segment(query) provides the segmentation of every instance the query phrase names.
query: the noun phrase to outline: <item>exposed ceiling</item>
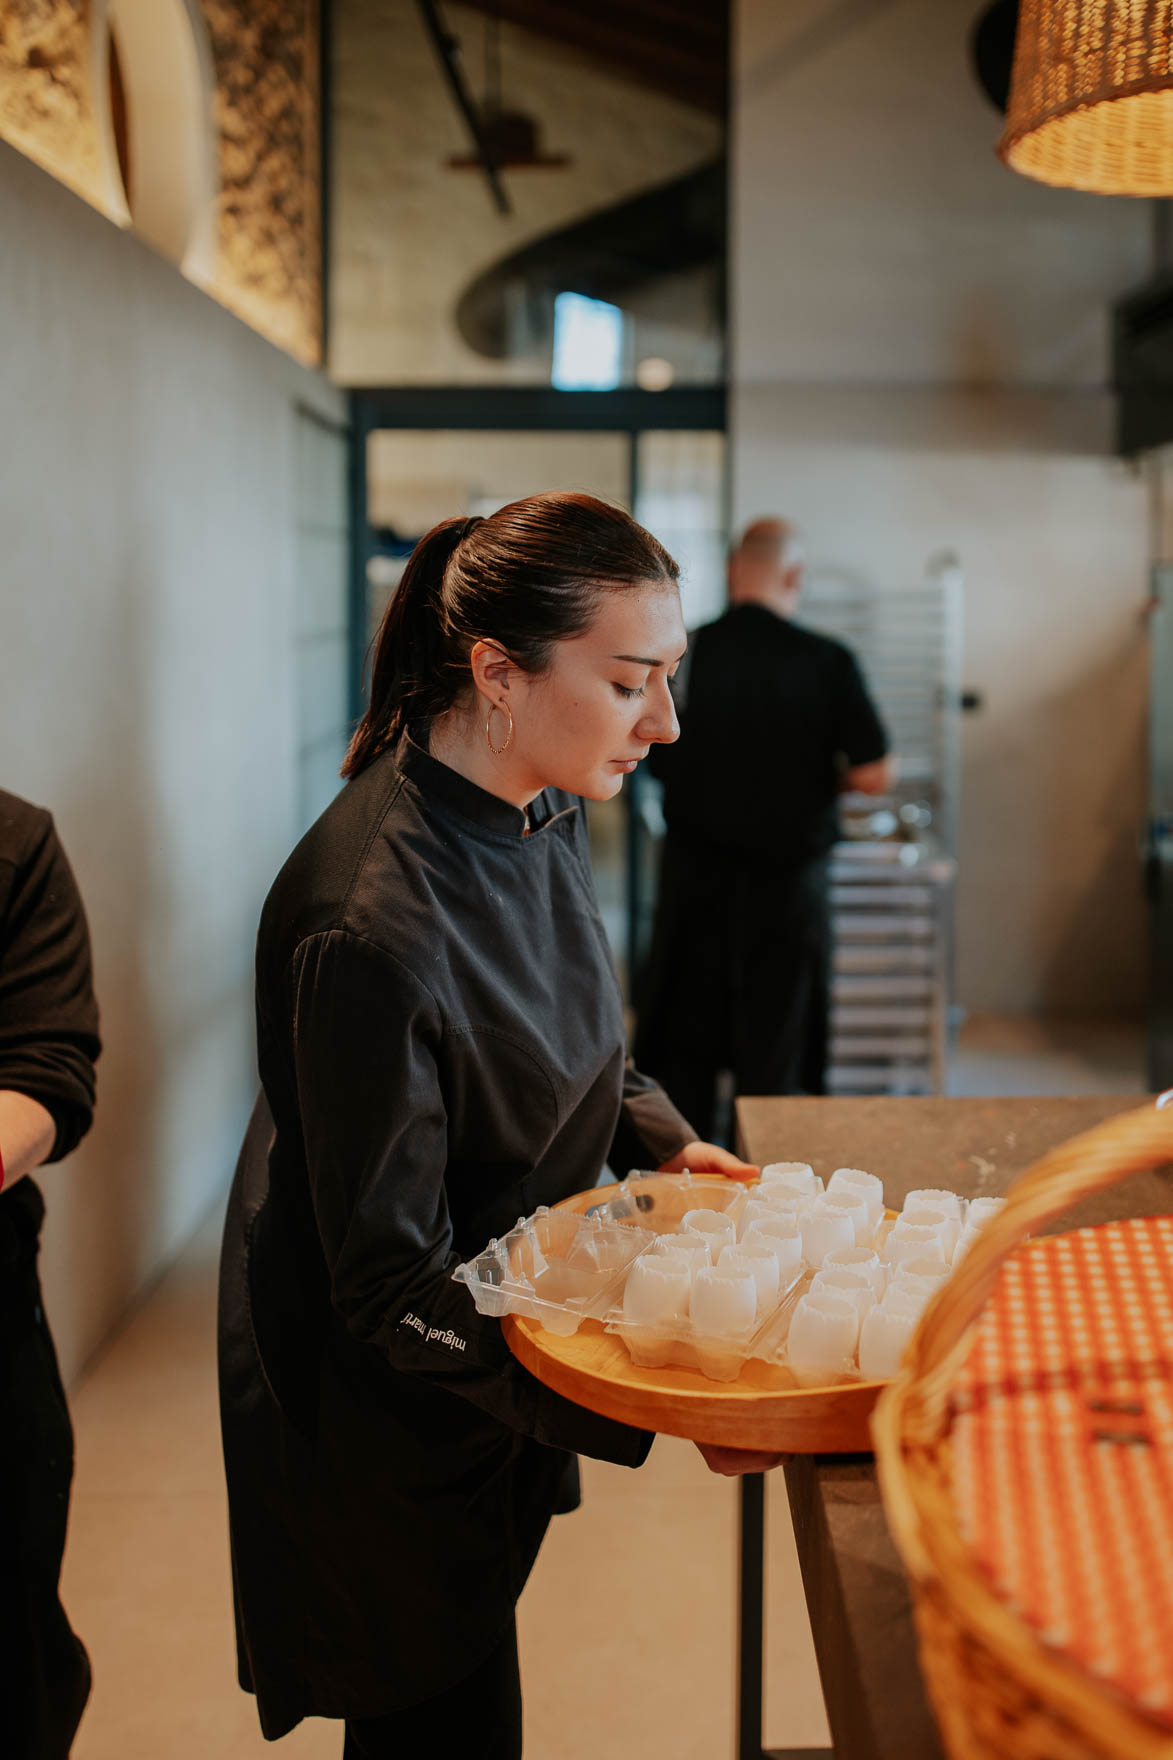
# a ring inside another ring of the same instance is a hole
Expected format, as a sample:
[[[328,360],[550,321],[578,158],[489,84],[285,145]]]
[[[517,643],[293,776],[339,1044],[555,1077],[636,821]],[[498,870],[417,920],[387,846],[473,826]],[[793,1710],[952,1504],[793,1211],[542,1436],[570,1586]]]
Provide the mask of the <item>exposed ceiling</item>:
[[[580,50],[617,71],[712,114],[723,114],[727,104],[729,0],[462,0],[471,9]]]

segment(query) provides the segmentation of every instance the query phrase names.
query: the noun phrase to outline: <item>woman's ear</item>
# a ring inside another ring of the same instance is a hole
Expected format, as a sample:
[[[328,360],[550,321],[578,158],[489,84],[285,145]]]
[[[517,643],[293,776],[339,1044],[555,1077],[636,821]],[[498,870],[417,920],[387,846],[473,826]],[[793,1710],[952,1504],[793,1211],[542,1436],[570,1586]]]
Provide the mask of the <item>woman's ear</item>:
[[[518,670],[515,664],[504,651],[492,643],[479,639],[471,649],[469,662],[475,688],[483,696],[491,702],[498,702],[503,691],[508,693],[511,680]]]

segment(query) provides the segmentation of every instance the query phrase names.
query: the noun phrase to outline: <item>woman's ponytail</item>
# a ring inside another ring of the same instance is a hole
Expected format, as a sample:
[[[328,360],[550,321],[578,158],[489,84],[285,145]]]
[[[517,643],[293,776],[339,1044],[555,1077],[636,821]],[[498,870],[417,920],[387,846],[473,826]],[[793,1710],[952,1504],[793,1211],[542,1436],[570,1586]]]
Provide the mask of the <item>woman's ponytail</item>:
[[[440,523],[421,538],[413,550],[383,619],[375,650],[368,707],[350,743],[341,773],[347,779],[357,776],[379,752],[395,742],[406,725],[443,711],[452,697],[444,676],[450,658],[443,595],[444,576],[452,556],[474,522],[464,518],[455,518]]]

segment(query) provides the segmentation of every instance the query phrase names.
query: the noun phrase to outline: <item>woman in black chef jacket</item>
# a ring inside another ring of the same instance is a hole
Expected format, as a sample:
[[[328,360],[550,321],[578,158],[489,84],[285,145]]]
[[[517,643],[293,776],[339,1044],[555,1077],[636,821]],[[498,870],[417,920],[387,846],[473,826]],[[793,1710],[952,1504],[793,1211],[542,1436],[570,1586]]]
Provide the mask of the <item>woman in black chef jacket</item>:
[[[264,907],[256,952],[260,1096],[241,1155],[227,1218],[221,1278],[221,1388],[241,1684],[256,1693],[264,1735],[276,1739],[308,1714],[346,1720],[345,1760],[472,1753],[480,1760],[515,1760],[522,1748],[514,1607],[551,1516],[578,1503],[576,1451],[635,1467],[652,1439],[554,1396],[520,1367],[452,1270],[526,1213],[593,1185],[603,1165],[706,1169],[747,1178],[754,1170],[694,1134],[661,1090],[626,1060],[620,996],[594,893],[581,798],[609,799],[653,743],[678,736],[667,682],[686,646],[673,560],[627,513],[582,494],[547,494],[433,529],[416,547],[378,636],[370,700],[343,767],[349,782],[284,864]],[[715,1471],[761,1470],[766,1457],[705,1450]]]

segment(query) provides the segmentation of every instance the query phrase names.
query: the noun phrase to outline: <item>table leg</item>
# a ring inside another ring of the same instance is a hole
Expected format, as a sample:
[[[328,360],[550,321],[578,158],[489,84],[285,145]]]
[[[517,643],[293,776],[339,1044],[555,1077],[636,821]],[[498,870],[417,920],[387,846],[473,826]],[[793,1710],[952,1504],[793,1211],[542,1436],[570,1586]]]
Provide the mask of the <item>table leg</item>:
[[[739,1670],[737,1716],[737,1760],[762,1760],[764,1605],[764,1475],[745,1474],[739,1480]]]
[[[763,1748],[764,1562],[765,1520],[763,1474],[746,1474],[739,1480],[739,1579],[738,1602],[739,1624],[736,1760],[833,1760],[832,1749],[767,1749]]]

